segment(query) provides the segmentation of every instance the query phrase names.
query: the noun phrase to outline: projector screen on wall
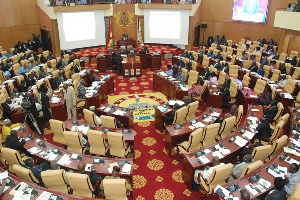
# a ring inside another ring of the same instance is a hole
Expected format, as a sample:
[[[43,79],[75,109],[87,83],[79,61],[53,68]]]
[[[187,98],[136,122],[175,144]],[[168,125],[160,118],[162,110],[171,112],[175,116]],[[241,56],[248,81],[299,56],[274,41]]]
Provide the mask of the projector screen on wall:
[[[144,9],[144,33],[145,43],[173,44],[177,44],[186,45],[188,44],[189,24],[189,10],[166,10]]]
[[[261,23],[266,23],[267,15],[269,0],[235,0],[234,2],[232,20],[237,20],[250,22]]]
[[[105,36],[104,10],[91,10],[93,11],[73,12],[57,12],[58,27],[60,40],[60,45],[62,50],[87,47],[93,46],[106,45]]]

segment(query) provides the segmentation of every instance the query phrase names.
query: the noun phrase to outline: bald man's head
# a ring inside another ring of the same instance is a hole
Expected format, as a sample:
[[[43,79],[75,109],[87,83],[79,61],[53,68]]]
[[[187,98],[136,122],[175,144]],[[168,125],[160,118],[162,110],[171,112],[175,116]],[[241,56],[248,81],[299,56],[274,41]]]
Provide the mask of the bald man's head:
[[[220,157],[214,156],[212,160],[213,165],[216,166],[220,164],[220,159],[218,158]]]
[[[85,164],[83,163],[79,163],[77,169],[79,172],[84,172],[85,168]]]
[[[241,195],[241,200],[250,200],[250,195],[246,189],[243,189],[240,191]]]

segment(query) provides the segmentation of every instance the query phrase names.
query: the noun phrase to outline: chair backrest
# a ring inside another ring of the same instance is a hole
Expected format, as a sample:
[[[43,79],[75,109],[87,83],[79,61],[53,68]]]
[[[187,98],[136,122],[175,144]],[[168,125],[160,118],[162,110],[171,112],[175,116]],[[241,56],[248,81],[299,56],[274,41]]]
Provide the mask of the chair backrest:
[[[111,132],[107,132],[108,144],[109,142],[110,150],[110,154],[111,156],[115,156],[124,158],[126,157],[125,142],[121,133]]]
[[[269,155],[269,159],[273,158],[280,150],[282,150],[286,143],[288,139],[289,138],[285,135],[282,136],[278,139],[273,142],[271,150]]]
[[[241,177],[242,177],[254,171],[263,165],[263,162],[260,160],[258,160],[252,163],[247,165],[242,172],[240,176]]]
[[[194,61],[198,61],[198,56],[200,55],[196,52],[194,52],[192,53],[194,60]]]
[[[271,81],[277,82],[279,79],[280,74],[281,72],[277,69],[276,68],[273,72],[271,79]]]
[[[63,133],[65,140],[67,147],[68,145],[67,149],[74,152],[82,154],[83,153],[83,145],[81,137],[79,133],[71,131],[64,131]]]
[[[214,55],[217,55],[220,51],[221,50],[215,49],[213,51]]]
[[[295,51],[291,51],[289,57],[292,58],[295,56],[298,57],[299,56],[299,52]]]
[[[223,139],[229,136],[230,135],[235,124],[236,118],[237,117],[234,116],[224,119],[221,127],[219,130],[219,134],[221,137]]]
[[[255,161],[258,161],[259,160],[263,162],[266,160],[270,153],[272,146],[270,145],[263,145],[265,146],[261,146],[255,147],[252,153],[252,156]]]
[[[291,94],[293,94],[294,91],[296,86],[296,81],[294,81],[294,80],[290,78],[290,79],[287,80],[286,84],[284,89]]]
[[[189,104],[188,105],[187,107],[188,111],[186,117],[186,121],[188,121],[197,117],[196,116],[195,114],[199,106],[199,102],[198,101],[194,101],[196,102],[193,102]]]
[[[127,200],[126,182],[126,179],[104,179],[103,182],[103,186],[104,194],[106,199],[112,199]]]
[[[286,70],[286,74],[289,75],[290,75],[292,67],[293,66],[289,63],[287,63],[285,64]]]
[[[82,174],[78,173],[68,172],[67,178],[71,188],[72,188],[73,192],[73,195],[87,197],[93,197],[93,192],[92,194],[93,188],[93,187],[90,181],[90,179],[88,175],[86,174]]]
[[[186,81],[188,77],[188,70],[186,68],[182,68],[182,73],[184,74],[185,78],[184,82],[186,82]]]
[[[236,121],[235,119],[234,125],[237,129],[241,121],[243,114],[243,105],[239,105],[238,107]]]
[[[16,76],[17,74],[18,76],[20,69],[20,65],[21,64],[17,63],[13,65],[12,64],[12,68]]]
[[[12,166],[13,170],[14,174],[15,174],[20,178],[23,180],[27,181],[28,182],[38,184],[39,182],[35,176],[33,174],[31,170],[16,164]]]
[[[229,75],[233,77],[234,78],[238,78],[238,67],[239,69],[238,65],[230,65],[229,70]]]
[[[281,53],[279,57],[279,60],[285,62],[287,55],[286,53]]]
[[[300,200],[300,183],[297,183],[294,188],[293,192],[292,193],[288,198],[287,200]]]
[[[300,67],[296,67],[292,76],[292,78],[297,79],[299,78],[300,74]]]
[[[87,109],[83,109],[83,111],[84,117],[88,124],[96,126],[100,126],[99,125],[96,119],[96,114],[94,112]]]
[[[47,50],[42,52],[46,59],[48,57],[49,53],[49,51]]]
[[[270,72],[270,67],[266,65],[264,67],[263,65],[264,73],[264,77],[268,77]]]
[[[65,173],[62,169],[58,170],[52,170],[42,171],[41,173],[41,177],[43,181],[43,182],[47,188],[54,191],[63,193],[67,194],[68,192],[68,183]]]
[[[215,168],[211,174],[208,180],[209,184],[210,191],[208,192],[211,194],[213,190],[217,185],[221,185],[225,184],[226,181],[229,177],[233,167],[233,164],[229,163],[228,164]]]
[[[222,51],[221,55],[224,61],[225,60],[227,59],[227,55],[228,55],[225,48],[224,50],[223,48],[223,53]],[[222,45],[221,44],[221,46],[222,46]]]
[[[13,62],[13,64],[17,64],[18,63],[18,59],[19,59],[17,55],[12,56],[11,58]]]
[[[209,66],[210,60],[210,58],[206,56],[204,56],[203,59],[202,65],[205,67]]]
[[[28,60],[23,60],[20,62],[21,66],[25,66],[23,65],[28,64]]]
[[[214,72],[216,73],[214,74],[218,74],[218,70],[217,69],[212,66],[214,65],[210,65],[209,70],[211,73]]]
[[[79,80],[80,78],[80,74],[78,73],[74,73],[76,74],[73,74],[71,78],[72,78],[72,82],[75,80]]]
[[[203,147],[204,148],[210,145],[215,143],[216,141],[216,137],[218,134],[218,132],[220,124],[219,123],[215,123],[213,124],[207,125],[204,129],[203,137],[202,141]]]
[[[290,116],[289,113],[286,113],[286,114],[280,117],[279,120],[279,121],[283,121],[284,122],[283,125],[284,127],[288,121]]]
[[[270,143],[273,143],[274,140],[278,139],[281,135],[283,131],[284,121],[282,120],[280,120],[276,125],[274,130],[270,138]]]
[[[221,71],[219,75],[218,81],[219,85],[223,85],[226,79],[227,74],[223,71]]]
[[[20,167],[23,163],[24,165],[24,163],[21,157],[19,152],[16,150],[4,147],[3,148],[2,146],[1,151],[3,155],[3,156],[9,165],[9,171],[13,173],[14,172],[13,170],[13,166],[16,165],[20,165]]]
[[[274,118],[275,121],[277,121],[281,116],[283,112],[284,108],[283,104],[280,102],[278,102],[277,105],[278,111],[275,117]]]
[[[266,85],[266,81],[259,79],[257,79],[253,92],[257,95],[258,95],[262,94],[264,90]]]
[[[237,83],[233,80],[232,80],[230,84],[229,93],[230,91],[230,96],[231,98],[235,98],[237,95],[238,91],[238,87],[239,87]]]
[[[197,63],[199,62],[193,61],[192,62],[192,70],[197,71],[197,68],[199,64]]]
[[[116,119],[115,117],[102,115],[101,114],[100,119],[101,119],[102,127],[109,128],[117,128]]]
[[[190,86],[191,86],[196,83],[197,83],[198,78],[199,74],[199,72],[192,70],[190,70],[189,77],[188,76],[188,81],[187,85]]]
[[[190,60],[189,59],[189,58],[182,58],[182,60],[185,64],[186,66],[187,62],[188,64]]]
[[[243,64],[243,68],[249,69],[251,66],[252,65],[252,61],[250,60],[245,60]]]
[[[229,47],[230,49],[233,43],[233,41],[231,40],[227,40],[228,48],[227,46],[227,50]]]
[[[59,74],[60,70],[56,69],[58,70],[53,71],[52,74],[53,79],[54,78]]]
[[[198,150],[201,148],[201,141],[203,137],[203,130],[204,129],[200,128],[196,130],[191,133],[189,137],[187,148],[187,152],[190,152]]]
[[[227,47],[227,53],[228,55],[232,55],[233,53],[233,48],[231,47]]]
[[[53,141],[61,144],[66,144],[65,141],[65,139],[63,133],[66,129],[65,127],[65,123],[63,121],[51,119],[48,121],[50,122],[50,126],[51,130],[53,133],[54,134]]]
[[[90,148],[89,150],[91,154],[94,154],[104,156],[106,155],[105,140],[104,135],[103,137],[103,132],[94,130],[88,130],[87,134],[88,136],[88,142],[90,146]]]
[[[175,112],[175,116],[174,119],[173,124],[178,124],[182,123],[186,121],[186,117],[188,110],[189,109],[185,106],[179,109]]]

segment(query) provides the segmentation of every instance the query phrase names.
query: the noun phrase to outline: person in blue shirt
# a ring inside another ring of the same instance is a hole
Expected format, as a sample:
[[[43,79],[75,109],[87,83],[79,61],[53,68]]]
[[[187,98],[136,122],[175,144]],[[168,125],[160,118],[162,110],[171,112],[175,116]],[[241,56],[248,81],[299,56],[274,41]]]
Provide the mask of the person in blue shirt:
[[[187,58],[189,57],[188,51],[185,51],[182,57]]]
[[[257,73],[262,76],[264,76],[265,72],[264,67],[263,69],[263,65],[261,65],[261,66]]]
[[[180,68],[178,68],[178,72],[176,78],[178,80],[182,83],[184,83],[185,79],[185,75],[182,73],[182,69]]]
[[[213,52],[213,50],[212,50],[206,55],[210,58],[214,58],[215,56]]]
[[[166,74],[169,76],[173,77],[173,70],[171,65],[167,65],[167,69]]]
[[[28,64],[23,64],[25,65],[20,68],[19,75],[25,74],[28,70]]]
[[[264,56],[261,60],[261,64],[262,66],[267,65],[269,64],[267,58],[267,56]]]

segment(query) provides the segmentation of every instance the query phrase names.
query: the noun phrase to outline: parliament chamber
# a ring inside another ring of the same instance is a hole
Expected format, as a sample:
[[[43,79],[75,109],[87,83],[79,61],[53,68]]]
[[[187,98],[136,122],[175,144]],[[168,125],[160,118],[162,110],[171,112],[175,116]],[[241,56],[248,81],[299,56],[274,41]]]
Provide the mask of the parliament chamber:
[[[39,200],[58,199],[82,199],[177,200],[192,199],[239,200],[300,199],[300,27],[298,22],[300,18],[300,0],[248,0],[177,0],[142,0],[138,1],[126,0],[107,1],[85,0],[0,0],[0,61],[0,122],[1,136],[0,165],[0,199],[35,199]]]

